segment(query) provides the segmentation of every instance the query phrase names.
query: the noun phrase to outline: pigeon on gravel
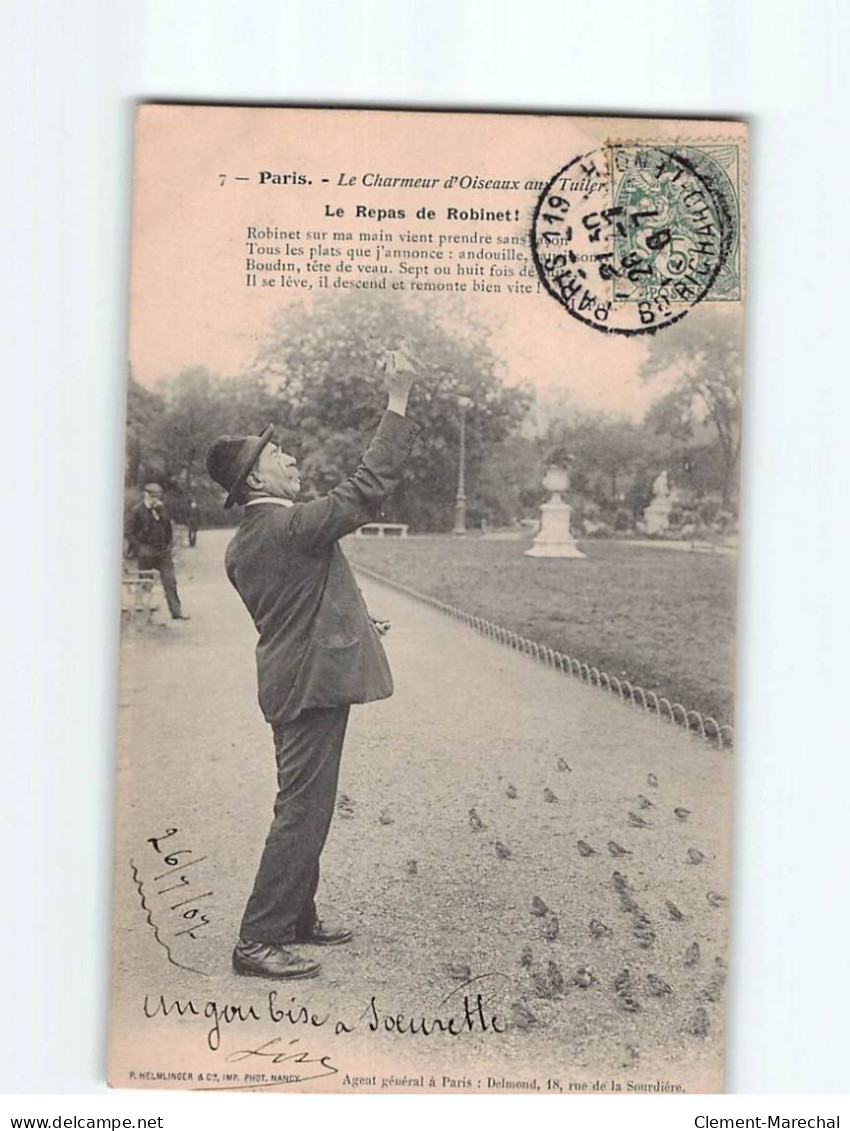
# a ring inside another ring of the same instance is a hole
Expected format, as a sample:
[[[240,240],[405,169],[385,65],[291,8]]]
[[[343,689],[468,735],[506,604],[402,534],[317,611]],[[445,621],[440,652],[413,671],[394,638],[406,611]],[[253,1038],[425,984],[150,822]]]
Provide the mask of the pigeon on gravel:
[[[502,843],[503,842],[497,840],[495,843],[495,848],[496,854],[499,859],[508,859],[512,857],[512,850]]]
[[[555,803],[559,801],[558,797],[550,788],[546,787],[543,791],[543,796],[544,800],[548,803]]]
[[[623,912],[628,913],[632,913],[639,910],[638,904],[636,902],[627,892],[620,892],[619,895],[620,907]]]
[[[526,1030],[537,1023],[537,1018],[524,1002],[519,1001],[512,1004],[510,1022],[511,1027],[521,1030]]]
[[[643,949],[649,949],[654,943],[656,936],[651,927],[639,925],[634,928],[633,933],[638,942],[638,945]]]
[[[726,974],[725,969],[717,969],[702,994],[703,999],[712,1002],[717,1002],[721,1000],[726,981]]]
[[[703,1038],[708,1035],[709,1027],[708,1017],[706,1011],[703,1007],[699,1007],[689,1022],[687,1028],[690,1034],[697,1037]]]
[[[614,980],[614,991],[619,994],[632,992],[632,983],[629,969],[624,969]]]
[[[608,849],[612,856],[619,857],[632,854],[631,851],[626,849],[615,841],[611,840],[607,845]]]
[[[675,807],[673,811],[675,815],[678,819],[683,821],[688,819],[690,812],[687,808],[681,807]]]
[[[702,863],[705,859],[705,855],[699,850],[691,847],[687,852],[688,862],[695,865]]]
[[[665,904],[671,919],[676,921],[680,921],[684,918],[683,914],[676,904],[670,900],[665,900]]]
[[[687,966],[694,966],[700,961],[700,950],[698,942],[691,943],[685,952],[684,959],[684,964]]]
[[[444,973],[449,977],[455,980],[464,981],[468,981],[472,976],[470,966],[462,963],[454,964],[450,963],[443,966]]]
[[[410,859],[406,863],[405,868],[407,875],[418,875],[418,862],[414,859]]]
[[[623,874],[616,870],[612,875],[612,881],[616,890],[619,892],[623,892],[629,890],[629,886],[627,878]]]
[[[657,788],[659,784],[658,779],[654,773],[649,773],[647,776],[647,784],[653,788]]]
[[[573,983],[582,988],[588,988],[596,981],[595,976],[590,968],[583,966],[578,968],[573,978]]]
[[[726,897],[710,890],[706,895],[706,898],[709,904],[713,907],[718,907],[726,902]]]
[[[547,967],[547,973],[551,987],[554,993],[559,994],[563,993],[565,988],[565,982],[563,974],[557,963],[553,960],[549,960]]]
[[[547,974],[539,971],[532,973],[531,979],[535,994],[540,998],[549,999],[556,996],[549,978]]]
[[[543,937],[548,941],[553,941],[558,937],[559,931],[559,921],[557,916],[553,915],[544,921],[542,928]]]
[[[476,809],[474,807],[469,810],[469,824],[472,831],[476,832],[481,831],[486,827],[477,813]]]
[[[596,919],[592,919],[589,924],[589,930],[592,936],[597,939],[608,937],[612,934],[611,929],[601,921]]]
[[[654,807],[654,803],[649,800],[648,798],[641,794],[637,798],[638,805],[640,809],[645,810]]]
[[[558,757],[557,767],[558,771],[563,772],[572,772],[571,768],[567,762],[562,757]]]
[[[663,996],[672,994],[672,987],[662,978],[652,973],[647,973],[647,980],[651,993],[655,996]]]
[[[518,792],[516,788],[513,784],[509,784],[506,789],[506,796],[510,799],[516,799],[518,795]]]
[[[386,826],[394,824],[394,819],[387,810],[383,810],[379,816],[379,824]]]
[[[651,823],[629,810],[628,815],[629,824],[638,828],[646,828],[651,827]]]
[[[592,847],[583,840],[579,840],[577,844],[580,855],[587,857],[598,853]]]
[[[531,905],[531,914],[541,918],[549,913],[550,909],[539,896],[535,895],[532,900]]]
[[[520,965],[524,968],[530,968],[533,961],[533,953],[530,945],[526,945],[521,952],[520,961]]]
[[[639,1011],[641,1007],[637,1001],[631,997],[626,995],[619,995],[618,998],[620,1006],[624,1011],[633,1013]]]
[[[339,816],[345,819],[350,819],[354,817],[354,804],[351,798],[346,793],[341,793],[338,798],[337,803],[337,809]]]

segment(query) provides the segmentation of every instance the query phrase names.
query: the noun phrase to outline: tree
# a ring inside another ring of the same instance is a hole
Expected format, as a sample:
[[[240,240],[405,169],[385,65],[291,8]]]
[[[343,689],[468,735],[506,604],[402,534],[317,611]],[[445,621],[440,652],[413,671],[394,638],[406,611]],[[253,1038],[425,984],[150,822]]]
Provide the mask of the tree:
[[[472,496],[483,459],[519,427],[532,397],[526,390],[503,386],[484,328],[471,321],[438,320],[392,295],[352,292],[320,296],[309,307],[293,306],[279,312],[258,351],[251,374],[266,383],[274,398],[275,416],[284,446],[288,442],[301,462],[306,486],[316,495],[325,492],[355,467],[374,428],[386,397],[379,363],[386,350],[405,342],[409,352],[421,362],[421,371],[410,400],[410,412],[421,432],[398,489],[386,508],[393,517],[424,529],[448,529],[457,482],[461,394],[473,400],[466,414],[467,483]]]
[[[641,378],[646,381],[666,378],[673,384],[668,392],[652,406],[646,421],[659,432],[683,441],[694,436],[695,427],[708,422],[716,433],[723,460],[722,493],[724,505],[731,508],[736,489],[741,439],[741,404],[742,358],[740,325],[737,316],[706,309],[696,311],[674,326],[657,334],[650,340],[648,357],[641,368]]]
[[[618,502],[625,477],[629,475],[645,450],[645,441],[640,429],[628,419],[595,411],[573,408],[560,418],[551,421],[545,439],[545,445],[566,449],[576,460],[572,480],[575,489],[590,492],[595,481],[608,501],[614,506]]]

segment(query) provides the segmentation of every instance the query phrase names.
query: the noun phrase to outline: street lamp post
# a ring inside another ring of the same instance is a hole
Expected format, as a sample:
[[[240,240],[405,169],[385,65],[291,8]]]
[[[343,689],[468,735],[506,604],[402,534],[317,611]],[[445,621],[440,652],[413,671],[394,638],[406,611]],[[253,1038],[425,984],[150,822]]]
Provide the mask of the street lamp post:
[[[457,492],[455,501],[453,534],[458,535],[466,535],[466,505],[465,482],[465,423],[466,413],[473,403],[472,399],[465,395],[459,395],[458,400],[460,416],[459,459]]]

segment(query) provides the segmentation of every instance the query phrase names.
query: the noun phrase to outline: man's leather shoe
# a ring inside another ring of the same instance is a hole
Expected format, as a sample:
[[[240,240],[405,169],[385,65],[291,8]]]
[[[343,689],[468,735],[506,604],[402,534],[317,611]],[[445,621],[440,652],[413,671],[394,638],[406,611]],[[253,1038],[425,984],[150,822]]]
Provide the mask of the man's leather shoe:
[[[301,979],[314,977],[319,973],[320,964],[295,955],[283,948],[275,945],[258,942],[253,942],[240,939],[233,952],[232,963],[234,972],[239,975],[275,979]]]
[[[331,946],[347,943],[352,939],[352,931],[344,928],[328,928],[320,920],[316,920],[312,927],[302,933],[297,933],[293,943],[301,945],[310,944],[314,945]]]

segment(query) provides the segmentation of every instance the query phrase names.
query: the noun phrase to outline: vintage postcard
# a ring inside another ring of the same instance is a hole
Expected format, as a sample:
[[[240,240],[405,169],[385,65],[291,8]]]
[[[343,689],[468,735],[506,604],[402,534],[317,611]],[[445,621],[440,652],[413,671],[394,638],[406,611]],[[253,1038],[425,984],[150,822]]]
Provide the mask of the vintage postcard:
[[[742,340],[746,271],[747,128],[742,122],[508,114],[146,105],[138,109],[135,158],[108,1081],[115,1087],[417,1093],[665,1093],[722,1091],[728,954]]]

